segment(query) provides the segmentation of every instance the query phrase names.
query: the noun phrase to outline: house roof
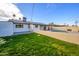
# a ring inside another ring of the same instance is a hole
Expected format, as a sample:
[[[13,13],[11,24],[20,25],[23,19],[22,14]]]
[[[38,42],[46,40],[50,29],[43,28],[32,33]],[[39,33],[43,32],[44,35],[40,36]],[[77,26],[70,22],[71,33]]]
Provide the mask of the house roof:
[[[17,21],[19,20],[9,20],[9,22],[13,22],[15,24],[21,23],[24,24],[29,24],[40,25],[48,25],[43,23],[37,22],[33,22],[27,21],[25,22],[21,20]]]

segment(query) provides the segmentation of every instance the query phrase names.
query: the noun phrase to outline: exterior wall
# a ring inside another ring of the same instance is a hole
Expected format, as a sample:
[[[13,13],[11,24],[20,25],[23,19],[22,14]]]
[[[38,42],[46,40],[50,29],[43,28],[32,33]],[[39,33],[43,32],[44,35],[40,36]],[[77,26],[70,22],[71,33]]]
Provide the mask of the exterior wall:
[[[0,21],[0,37],[3,36],[10,36],[14,34],[14,33],[18,33],[30,31],[35,31],[44,30],[48,30],[48,26],[43,25],[33,24],[35,25],[31,24],[29,29],[29,25],[27,24],[23,24],[23,28],[16,28],[16,24],[15,24],[12,22],[4,21]],[[37,25],[37,27],[35,26]]]
[[[51,26],[50,24],[48,27],[48,31],[49,29],[51,31],[53,28],[52,24]]]
[[[46,30],[49,30],[48,26],[46,26]]]
[[[48,30],[49,28],[49,26],[42,25],[38,25],[38,27],[35,27],[35,25],[32,26],[34,32],[35,31],[44,30]]]
[[[34,25],[32,24],[30,24],[30,31],[34,31]]]
[[[40,29],[43,30],[44,30],[44,26],[41,26]]]
[[[16,28],[16,24],[13,24],[13,31],[16,32],[23,32],[30,31],[27,24],[23,24],[23,28]]]
[[[4,21],[0,21],[0,37],[3,36],[8,36],[13,35],[13,23],[12,22]]]
[[[40,29],[40,25],[37,26],[39,27],[35,27],[35,24],[33,27],[34,32],[35,31],[41,30]]]
[[[51,28],[49,29],[49,26],[43,25],[38,25],[38,27],[35,27],[35,25],[32,26],[34,32],[35,31],[44,30],[48,30],[48,29],[51,30]]]

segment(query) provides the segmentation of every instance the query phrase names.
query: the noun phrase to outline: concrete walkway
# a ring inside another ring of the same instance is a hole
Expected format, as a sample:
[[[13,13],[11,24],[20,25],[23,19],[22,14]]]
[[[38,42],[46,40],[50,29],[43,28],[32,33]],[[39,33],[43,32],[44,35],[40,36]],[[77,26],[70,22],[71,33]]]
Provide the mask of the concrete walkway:
[[[14,35],[18,35],[23,34],[29,34],[33,32],[31,31],[25,31],[23,32],[14,32],[13,36]]]
[[[48,36],[59,39],[60,40],[66,41],[69,42],[74,43],[79,45],[79,33],[67,32],[69,33],[65,32],[57,32],[45,31],[38,31],[35,33],[38,33]]]

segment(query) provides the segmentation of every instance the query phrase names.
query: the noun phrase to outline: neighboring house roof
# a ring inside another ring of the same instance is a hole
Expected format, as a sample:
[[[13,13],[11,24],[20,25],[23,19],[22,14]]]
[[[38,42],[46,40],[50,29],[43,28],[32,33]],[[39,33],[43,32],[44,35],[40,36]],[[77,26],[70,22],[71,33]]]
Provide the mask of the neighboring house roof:
[[[38,22],[32,22],[32,24],[37,25],[48,25],[43,23]]]

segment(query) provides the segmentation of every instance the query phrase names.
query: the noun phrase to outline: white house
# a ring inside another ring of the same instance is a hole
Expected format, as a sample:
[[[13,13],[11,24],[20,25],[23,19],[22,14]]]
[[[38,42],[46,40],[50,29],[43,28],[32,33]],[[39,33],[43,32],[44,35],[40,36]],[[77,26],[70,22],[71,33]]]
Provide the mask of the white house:
[[[11,22],[4,21],[0,21],[0,37],[3,36],[8,36],[13,35],[13,23]]]
[[[50,30],[49,26],[46,24],[35,22],[30,22],[19,20],[10,20],[8,21],[0,21],[0,37],[5,36],[10,36],[16,34],[22,34],[34,31],[43,30]]]
[[[8,12],[6,15],[5,10],[1,9],[0,10],[2,10],[3,12],[0,11],[0,37],[5,36],[10,36],[16,34],[21,34],[28,33],[33,31],[44,30],[48,30],[49,28],[50,27],[46,24],[35,22],[30,22],[26,21],[26,18],[22,16],[20,17],[21,16],[17,17],[18,14],[17,15],[15,11],[15,13],[11,13],[10,11],[11,15],[8,15]],[[16,12],[18,13],[18,11]],[[7,11],[6,10],[6,12],[7,12]],[[19,13],[19,15],[20,15],[20,14]]]
[[[36,22],[28,22],[27,23],[26,18],[24,18],[23,14],[21,12],[17,7],[16,5],[9,3],[2,3],[4,4],[0,4],[0,37],[5,36],[10,36],[16,34],[28,33],[28,32],[42,30],[46,30],[51,29],[49,26],[49,25]],[[2,8],[2,6],[3,6],[3,7]]]
[[[10,35],[22,33],[25,32],[23,33],[28,32],[30,31],[30,28],[29,28],[27,23],[23,22],[19,22],[7,21],[0,21],[0,37],[3,36],[12,36]]]

